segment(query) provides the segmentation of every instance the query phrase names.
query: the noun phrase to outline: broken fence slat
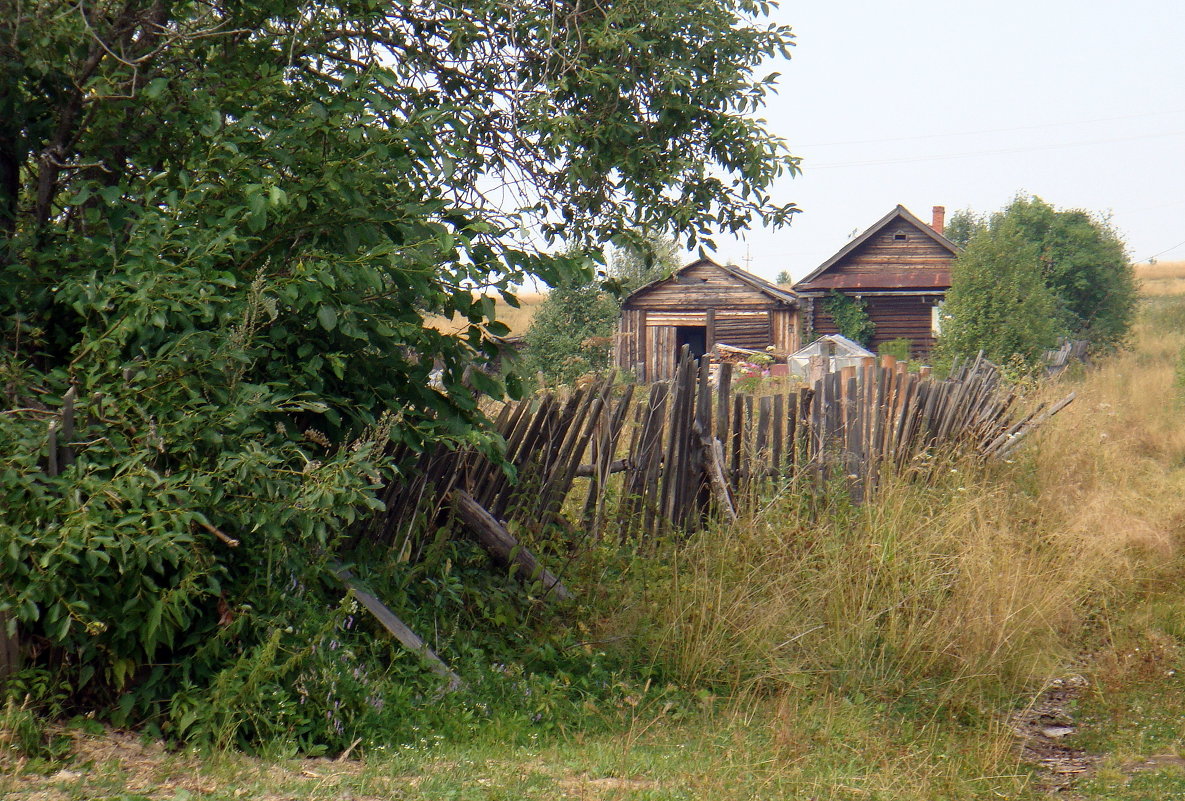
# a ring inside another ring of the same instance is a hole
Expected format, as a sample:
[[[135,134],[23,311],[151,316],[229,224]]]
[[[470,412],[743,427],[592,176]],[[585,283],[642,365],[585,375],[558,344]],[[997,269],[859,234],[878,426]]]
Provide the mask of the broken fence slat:
[[[515,537],[508,532],[503,525],[469,495],[462,490],[454,489],[450,494],[452,505],[459,518],[476,536],[480,544],[502,565],[517,565],[516,576],[520,581],[528,582],[539,580],[547,592],[562,600],[570,600],[572,595],[557,577],[545,569],[527,549],[522,547]]]
[[[464,686],[463,680],[442,661],[427,645],[423,640],[374,595],[362,587],[350,571],[339,564],[331,564],[332,573],[352,592],[358,600],[401,645],[421,658],[430,671],[449,680],[448,691],[454,691]]]

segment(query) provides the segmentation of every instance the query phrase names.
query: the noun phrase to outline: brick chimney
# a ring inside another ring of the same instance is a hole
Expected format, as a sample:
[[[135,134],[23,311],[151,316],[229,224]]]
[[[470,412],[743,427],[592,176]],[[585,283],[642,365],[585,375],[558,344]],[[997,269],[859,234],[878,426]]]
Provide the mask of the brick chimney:
[[[933,206],[932,211],[932,220],[931,227],[939,234],[944,234],[945,206]]]

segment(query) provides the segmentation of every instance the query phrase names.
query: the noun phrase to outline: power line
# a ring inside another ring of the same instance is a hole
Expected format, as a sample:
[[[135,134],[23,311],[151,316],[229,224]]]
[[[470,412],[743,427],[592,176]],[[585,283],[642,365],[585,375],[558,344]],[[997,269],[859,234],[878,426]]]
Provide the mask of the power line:
[[[1030,152],[1070,148],[1185,135],[1185,131],[1168,132],[1081,142],[1052,144],[951,154],[911,157],[882,160],[871,160],[842,163],[814,165],[803,164],[804,171],[853,167],[875,166],[947,160],[982,156],[1005,155],[1024,152]]]
[[[1146,258],[1137,261],[1137,263],[1149,261],[1174,250],[1184,245],[1185,245],[1185,240],[1184,240],[1167,249]]]
[[[842,141],[808,145],[796,145],[800,148],[809,148],[910,141],[1023,131],[1078,125],[1162,116],[1185,113],[1185,109],[1174,110],[1080,120],[981,130],[917,135],[913,136]]]

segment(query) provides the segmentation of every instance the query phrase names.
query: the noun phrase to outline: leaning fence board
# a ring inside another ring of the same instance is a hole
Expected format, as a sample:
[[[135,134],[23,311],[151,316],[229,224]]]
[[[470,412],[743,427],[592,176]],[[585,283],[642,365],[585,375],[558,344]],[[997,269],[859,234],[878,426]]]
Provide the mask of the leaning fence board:
[[[355,597],[396,640],[408,650],[420,657],[430,671],[448,680],[450,692],[464,686],[461,678],[454,672],[428,647],[426,643],[374,595],[360,585],[349,570],[336,564],[331,567],[334,576],[352,591]]]
[[[990,459],[1011,453],[1028,432],[1049,418],[1045,408],[1024,415],[1017,394],[1001,384],[998,371],[981,355],[958,363],[943,381],[888,358],[825,374],[809,385],[784,393],[754,395],[737,390],[732,366],[724,363],[715,374],[684,351],[670,381],[652,383],[645,393],[615,386],[612,377],[597,379],[567,394],[546,394],[497,412],[493,428],[506,440],[506,467],[476,454],[433,453],[421,459],[407,486],[389,487],[382,494],[389,507],[414,501],[430,511],[452,489],[464,490],[497,521],[514,519],[526,524],[559,522],[567,508],[584,531],[598,537],[602,530],[618,530],[622,536],[668,530],[695,530],[716,509],[729,517],[776,482],[801,475],[818,488],[832,478],[843,478],[856,500],[874,490],[887,465],[916,472],[930,469],[932,453],[961,447]],[[388,513],[383,522],[409,524],[415,515]]]

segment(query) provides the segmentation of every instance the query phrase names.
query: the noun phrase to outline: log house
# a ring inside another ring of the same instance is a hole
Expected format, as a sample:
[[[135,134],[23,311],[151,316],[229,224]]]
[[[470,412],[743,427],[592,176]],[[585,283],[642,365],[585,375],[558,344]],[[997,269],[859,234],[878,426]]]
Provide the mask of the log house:
[[[927,225],[903,206],[899,205],[795,285],[794,292],[800,298],[803,327],[815,336],[840,333],[824,307],[826,298],[833,292],[864,300],[875,331],[867,347],[875,352],[882,343],[901,338],[911,341],[911,356],[924,359],[930,355],[940,324],[939,307],[951,283],[951,265],[960,248],[943,235],[945,208],[935,205],[931,224]]]
[[[700,357],[719,343],[754,350],[773,348],[774,354],[786,355],[800,347],[797,301],[793,293],[732,265],[720,265],[707,258],[702,258],[676,271],[671,276],[641,287],[625,299],[615,341],[615,362],[618,369],[631,371],[638,382],[651,382],[673,378],[681,346],[688,345],[693,356]]]

